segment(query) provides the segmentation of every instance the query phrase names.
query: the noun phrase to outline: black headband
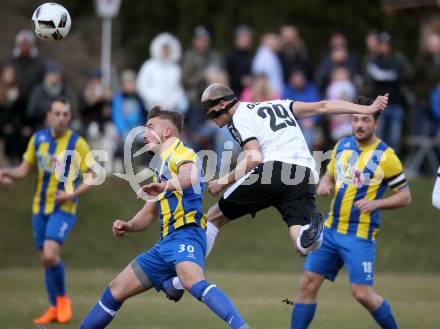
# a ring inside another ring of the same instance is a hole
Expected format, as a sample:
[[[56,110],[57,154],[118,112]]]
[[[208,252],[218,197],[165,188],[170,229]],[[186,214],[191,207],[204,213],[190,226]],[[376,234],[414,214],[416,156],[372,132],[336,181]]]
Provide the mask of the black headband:
[[[201,102],[202,109],[209,118],[212,119],[216,118],[227,112],[228,110],[238,102],[238,100],[234,94],[230,94],[225,96],[224,96],[214,99],[209,99],[205,101]],[[214,106],[218,104],[221,100],[226,101],[234,100],[234,101],[227,105],[226,108],[218,111],[213,111],[209,112],[210,109]]]
[[[228,101],[233,99],[237,97],[233,94],[229,94],[229,95],[224,96],[214,99],[209,99],[202,102],[201,101],[202,110],[206,112],[208,112],[210,108],[218,104],[221,100]]]

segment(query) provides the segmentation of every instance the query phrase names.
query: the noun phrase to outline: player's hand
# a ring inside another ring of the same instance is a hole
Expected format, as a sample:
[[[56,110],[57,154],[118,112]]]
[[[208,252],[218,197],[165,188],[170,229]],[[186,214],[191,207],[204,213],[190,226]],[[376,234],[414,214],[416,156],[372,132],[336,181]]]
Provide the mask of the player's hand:
[[[332,192],[333,185],[331,184],[329,184],[322,182],[318,185],[317,192],[317,194],[321,196],[325,197],[331,194]]]
[[[159,195],[164,192],[165,192],[167,186],[167,182],[163,182],[159,183],[155,182],[156,183],[152,183],[142,186],[141,188],[137,193],[138,197],[146,196],[145,195],[149,196],[153,196],[154,197]]]
[[[378,208],[377,201],[378,200],[372,200],[362,199],[357,201],[356,201],[354,205],[363,213],[368,213],[373,211],[377,209]]]
[[[214,196],[218,196],[227,186],[227,185],[219,183],[219,180],[213,180],[209,182],[208,186],[208,190],[210,194]]]
[[[118,237],[122,237],[125,236],[126,233],[130,231],[130,227],[131,227],[129,223],[121,220],[117,220],[113,222],[112,230],[114,235]]]
[[[76,196],[72,193],[68,193],[66,192],[61,190],[57,190],[55,196],[55,201],[59,203],[63,203],[67,201],[71,200]]]
[[[382,112],[387,107],[388,103],[389,94],[387,93],[384,95],[378,96],[374,102],[369,107],[368,114],[374,114],[377,112]]]
[[[7,171],[4,169],[0,169],[0,184],[5,186],[9,186],[13,184],[13,179],[7,175]]]

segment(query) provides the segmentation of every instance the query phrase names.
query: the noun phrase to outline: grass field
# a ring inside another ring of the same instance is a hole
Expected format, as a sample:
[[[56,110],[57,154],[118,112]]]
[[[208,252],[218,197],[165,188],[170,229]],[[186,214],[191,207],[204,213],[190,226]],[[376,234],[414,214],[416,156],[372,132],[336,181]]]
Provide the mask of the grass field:
[[[215,250],[207,261],[208,277],[229,293],[254,328],[287,329],[290,319],[290,307],[281,303],[281,299],[294,297],[303,260],[295,255],[287,235],[285,226],[274,209],[268,209],[258,214],[255,219],[247,217],[225,227],[217,240]],[[440,255],[439,251],[440,213],[430,205],[433,180],[422,180],[411,183],[413,203],[409,208],[383,212],[382,231],[378,240],[376,289],[390,300],[402,328],[417,329],[440,329]],[[83,197],[81,201],[79,219],[63,249],[63,255],[68,271],[69,291],[73,298],[75,310],[75,321],[63,328],[76,328],[83,315],[100,295],[107,282],[135,256],[151,246],[159,235],[157,226],[148,231],[120,239],[113,238],[110,231],[112,221],[116,219],[128,219],[142,206],[124,181],[111,179]],[[0,216],[2,227],[0,235],[0,328],[32,328],[31,319],[40,313],[47,305],[42,273],[32,239],[30,215],[30,207],[34,184],[31,179],[18,183],[10,189],[0,188]],[[129,301],[111,327],[129,329],[141,328],[164,329],[227,328],[224,324],[205,311],[203,305],[186,296],[183,302],[175,305],[157,293],[148,293]],[[352,299],[346,277],[341,275],[336,284],[326,284],[321,293],[318,314],[312,328],[358,329],[375,328],[375,324],[367,312]],[[318,205],[321,210],[327,210],[329,200],[319,199]],[[207,196],[205,208],[215,201]],[[55,324],[47,328],[61,328]]]
[[[223,272],[207,272],[210,279],[228,292],[253,329],[263,328],[268,329],[287,329],[289,326],[291,307],[280,302],[285,298],[292,298],[299,276],[287,273]],[[131,299],[124,305],[112,324],[110,328],[131,329],[223,329],[227,326],[188,294],[177,304],[172,303],[161,294],[150,291]],[[377,290],[384,294],[391,302],[401,328],[420,329],[438,329],[440,322],[440,276],[389,273],[378,277]],[[0,327],[5,329],[14,328],[34,328],[29,321],[47,306],[47,302],[42,284],[36,284],[43,281],[41,270],[27,271],[12,269],[0,271],[0,289],[2,297],[0,317]],[[346,276],[342,275],[335,284],[326,283],[321,292],[317,315],[311,328],[340,329],[362,329],[375,328],[375,323],[367,312],[351,298]],[[107,281],[115,274],[116,270],[92,270],[69,270],[69,287],[73,302],[75,314],[72,323],[65,325],[50,324],[46,328],[78,328],[83,316],[100,295]]]

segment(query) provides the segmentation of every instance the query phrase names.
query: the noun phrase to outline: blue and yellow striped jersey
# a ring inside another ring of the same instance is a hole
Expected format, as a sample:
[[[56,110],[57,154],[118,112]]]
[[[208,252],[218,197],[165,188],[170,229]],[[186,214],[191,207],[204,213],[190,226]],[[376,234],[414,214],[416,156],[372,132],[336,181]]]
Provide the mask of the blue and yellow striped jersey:
[[[68,193],[72,193],[79,183],[80,172],[87,171],[86,158],[90,150],[86,141],[72,130],[67,130],[62,137],[54,138],[52,135],[50,129],[43,129],[35,133],[30,140],[23,158],[29,165],[33,166],[37,165],[38,171],[36,192],[34,196],[32,210],[33,214],[50,214],[55,211],[60,210],[72,214],[76,214],[78,201],[78,198],[59,204],[55,202],[55,195],[57,190],[63,190]]]
[[[190,224],[195,224],[206,230],[206,216],[202,209],[202,201],[204,188],[204,184],[201,180],[201,166],[195,153],[191,148],[186,147],[180,139],[176,139],[167,149],[162,152],[159,163],[156,169],[155,181],[166,181],[178,175],[180,165],[189,162],[196,163],[199,169],[199,180],[196,185],[182,191],[170,191],[163,194],[158,202],[158,206],[160,218],[161,236],[163,238],[179,227]]]
[[[394,192],[408,185],[404,174],[402,165],[393,149],[380,140],[367,147],[360,148],[353,135],[340,140],[333,150],[332,156],[326,172],[335,179],[335,192],[325,226],[336,230],[340,233],[356,235],[357,237],[374,240],[379,232],[380,224],[380,214],[378,209],[368,213],[362,213],[353,205],[357,201],[363,199],[373,200],[381,198],[388,185]]]

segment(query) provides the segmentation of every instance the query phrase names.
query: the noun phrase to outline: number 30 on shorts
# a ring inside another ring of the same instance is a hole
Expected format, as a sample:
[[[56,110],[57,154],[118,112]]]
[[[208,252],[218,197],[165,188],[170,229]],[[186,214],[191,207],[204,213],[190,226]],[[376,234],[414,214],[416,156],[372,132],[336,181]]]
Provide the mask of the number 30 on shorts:
[[[177,252],[181,253],[185,251],[185,250],[190,253],[194,253],[194,247],[191,245],[180,244],[179,247],[179,251]]]

